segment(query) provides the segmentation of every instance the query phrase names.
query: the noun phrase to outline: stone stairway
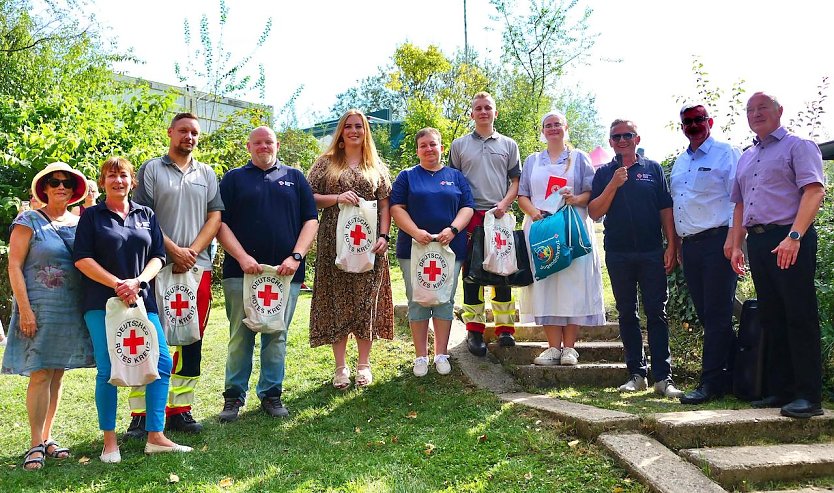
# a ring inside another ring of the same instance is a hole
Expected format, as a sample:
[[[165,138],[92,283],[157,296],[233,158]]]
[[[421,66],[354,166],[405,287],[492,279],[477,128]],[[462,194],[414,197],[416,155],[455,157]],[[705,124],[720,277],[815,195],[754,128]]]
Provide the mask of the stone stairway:
[[[824,484],[834,485],[834,412],[826,410],[824,415],[803,421],[779,416],[779,409],[750,409],[745,403],[731,402],[736,409],[712,410],[694,409],[669,401],[669,407],[680,411],[641,415],[600,408],[530,392],[523,389],[572,385],[617,386],[627,378],[616,324],[580,329],[581,343],[577,344],[581,364],[574,367],[534,368],[531,360],[546,348],[544,332],[538,325],[516,325],[517,346],[513,348],[501,348],[494,342],[493,327],[489,326],[484,338],[490,341],[488,358],[477,358],[466,350],[465,326],[457,320],[453,324],[450,351],[457,367],[476,385],[494,392],[502,401],[538,410],[569,426],[575,434],[595,443],[610,454],[628,473],[651,491],[667,493],[691,493],[733,491],[767,491],[771,493],[817,493],[834,490],[808,486],[809,479],[824,478]],[[606,371],[617,376],[606,380]]]
[[[511,348],[502,348],[494,343],[489,343],[489,350],[497,359],[510,368],[513,374],[523,386],[541,388],[580,385],[618,386],[627,380],[628,372],[624,363],[622,343],[618,341],[619,331],[617,324],[608,324],[600,326],[580,327],[580,339],[576,345],[580,363],[575,366],[534,366],[532,360],[548,347],[543,329],[540,325],[524,324],[516,324],[516,346]],[[488,324],[484,340],[491,341],[495,340],[493,324]]]
[[[829,412],[809,420],[797,420],[780,416],[776,409],[745,409],[722,410],[691,410],[670,400],[670,407],[678,406],[682,411],[638,416],[633,414],[609,410],[525,392],[505,392],[498,395],[505,401],[538,409],[571,426],[578,435],[594,441],[609,453],[636,479],[653,491],[687,493],[721,491],[752,491],[757,487],[823,477],[834,478],[834,414]],[[531,363],[547,346],[545,334],[539,325],[516,325],[516,347],[502,349],[494,341],[493,327],[489,325],[485,336],[491,353],[523,388],[541,388],[582,385],[586,386],[617,387],[628,377],[616,323],[598,327],[582,327],[576,348],[580,355],[580,364],[575,366],[539,367]],[[829,491],[820,488],[805,488],[791,491],[812,492]]]

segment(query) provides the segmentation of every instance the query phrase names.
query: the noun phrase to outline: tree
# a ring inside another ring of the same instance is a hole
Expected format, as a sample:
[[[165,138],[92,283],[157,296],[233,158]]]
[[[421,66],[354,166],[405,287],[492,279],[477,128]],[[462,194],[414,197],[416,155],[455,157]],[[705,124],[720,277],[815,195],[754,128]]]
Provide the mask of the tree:
[[[585,59],[593,46],[598,35],[589,32],[588,21],[593,11],[589,7],[577,15],[573,12],[579,0],[529,0],[529,11],[526,15],[521,13],[514,0],[490,0],[503,24],[503,60],[526,76],[528,84],[526,85],[527,97],[533,104],[533,113],[538,114],[541,108],[539,105],[548,88],[556,85],[558,77],[564,74],[568,68]]]
[[[258,77],[246,73],[249,64],[258,48],[262,47],[270,35],[273,19],[268,17],[250,53],[235,61],[231,52],[225,48],[225,31],[228,21],[229,9],[224,0],[219,0],[219,16],[216,28],[217,36],[213,38],[208,16],[203,13],[199,25],[199,48],[192,49],[192,32],[188,19],[184,19],[183,30],[185,45],[190,56],[183,67],[176,61],[174,65],[176,76],[181,83],[195,87],[204,94],[204,98],[211,103],[211,113],[207,116],[210,121],[214,119],[217,104],[224,96],[236,96],[257,91],[262,101],[264,98],[265,76],[263,63],[258,65]],[[204,131],[211,132],[213,128],[208,128]]]

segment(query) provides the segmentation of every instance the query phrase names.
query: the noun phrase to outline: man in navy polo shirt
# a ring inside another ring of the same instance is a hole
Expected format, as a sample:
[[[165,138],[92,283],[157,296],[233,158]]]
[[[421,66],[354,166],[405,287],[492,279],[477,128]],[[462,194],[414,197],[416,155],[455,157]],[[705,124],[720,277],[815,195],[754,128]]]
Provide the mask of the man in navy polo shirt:
[[[604,215],[606,263],[619,315],[620,334],[625,351],[626,364],[631,375],[626,383],[618,388],[622,393],[646,390],[648,365],[643,349],[643,343],[638,314],[637,287],[641,291],[646,318],[655,392],[666,397],[679,397],[684,394],[673,386],[668,326],[665,310],[667,295],[666,275],[676,266],[675,233],[671,198],[663,171],[659,164],[639,156],[636,151],[640,139],[633,121],[617,119],[611,124],[609,142],[616,154],[614,160],[599,169],[593,178],[591,200],[588,207],[589,215],[596,220]],[[664,251],[661,231],[669,244]]]
[[[220,192],[226,208],[222,213],[222,223],[217,237],[225,251],[222,282],[230,331],[225,381],[224,406],[219,416],[221,422],[235,421],[244,402],[252,369],[255,333],[243,324],[243,273],[256,274],[263,271],[259,264],[276,265],[279,275],[294,275],[284,317],[285,324],[289,329],[304,274],[304,258],[315,238],[318,228],[317,211],[311,188],[300,170],[286,166],[277,159],[279,144],[275,134],[269,127],[257,127],[250,135],[246,146],[252,158],[245,166],[228,171],[220,183]],[[256,391],[264,411],[274,417],[286,417],[289,413],[281,400],[285,366],[287,329],[276,334],[261,334],[261,369]]]

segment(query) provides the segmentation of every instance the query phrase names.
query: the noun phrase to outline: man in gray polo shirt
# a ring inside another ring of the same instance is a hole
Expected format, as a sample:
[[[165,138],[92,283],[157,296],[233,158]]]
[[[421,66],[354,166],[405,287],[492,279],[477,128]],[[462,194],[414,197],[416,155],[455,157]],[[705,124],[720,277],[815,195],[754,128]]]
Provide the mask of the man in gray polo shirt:
[[[470,249],[472,234],[476,227],[483,224],[485,212],[495,207],[495,217],[500,218],[510,209],[517,196],[521,171],[519,149],[516,141],[495,131],[494,124],[497,114],[493,97],[488,92],[479,92],[473,97],[471,117],[475,123],[475,130],[453,141],[449,155],[450,166],[461,171],[469,182],[475,201],[475,213],[466,229]],[[467,339],[469,351],[476,356],[485,356],[487,349],[483,337],[485,326],[483,285],[463,283],[464,304],[462,317],[467,329]],[[514,324],[515,306],[509,286],[494,286],[494,295],[491,301],[499,344],[505,347],[514,346]],[[463,277],[467,275],[469,267],[467,260],[463,267]],[[453,234],[459,232],[452,228]]]
[[[211,300],[212,261],[208,248],[218,231],[224,206],[219,191],[217,176],[211,167],[194,159],[192,153],[199,140],[200,128],[197,117],[190,113],[179,113],[173,119],[167,131],[169,138],[169,149],[166,155],[146,161],[138,171],[134,200],[153,209],[163,232],[168,263],[173,264],[173,273],[183,273],[196,265],[204,271],[196,294],[197,314],[201,339],[189,345],[175,347],[173,353],[173,368],[166,412],[166,430],[200,433],[202,427],[191,415],[195,387],[200,374],[202,336],[207,322]],[[144,387],[132,389],[129,399],[133,417],[126,436],[137,438],[145,436]]]

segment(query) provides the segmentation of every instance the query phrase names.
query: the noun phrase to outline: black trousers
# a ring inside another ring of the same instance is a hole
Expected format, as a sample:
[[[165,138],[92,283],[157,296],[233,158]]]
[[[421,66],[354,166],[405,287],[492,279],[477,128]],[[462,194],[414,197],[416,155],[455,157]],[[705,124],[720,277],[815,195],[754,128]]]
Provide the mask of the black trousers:
[[[726,238],[726,228],[722,228],[723,233],[700,239],[683,239],[682,254],[684,276],[699,319],[704,329],[701,382],[717,392],[732,392],[732,371],[737,342],[733,326],[733,307],[738,276],[734,272],[729,261],[724,255],[723,248]]]
[[[818,306],[814,281],[816,267],[817,235],[814,228],[810,227],[802,239],[796,263],[788,269],[780,269],[776,263],[776,255],[771,252],[787,235],[791,226],[785,226],[759,234],[749,234],[747,241],[750,267],[757,295],[761,322],[765,335],[767,346],[766,368],[769,394],[792,399],[803,398],[815,403],[821,402],[822,379],[821,336],[818,313]]]

